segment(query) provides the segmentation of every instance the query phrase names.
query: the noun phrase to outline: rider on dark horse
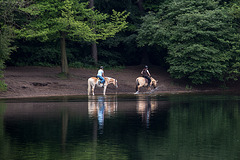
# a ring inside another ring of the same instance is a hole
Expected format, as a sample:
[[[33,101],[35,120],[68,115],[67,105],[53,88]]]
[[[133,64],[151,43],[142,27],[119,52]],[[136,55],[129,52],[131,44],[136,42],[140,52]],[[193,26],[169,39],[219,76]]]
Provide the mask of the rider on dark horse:
[[[141,75],[148,80],[148,87],[150,87],[151,80],[150,76],[151,78],[151,75],[148,69],[148,68],[147,64],[141,72]]]

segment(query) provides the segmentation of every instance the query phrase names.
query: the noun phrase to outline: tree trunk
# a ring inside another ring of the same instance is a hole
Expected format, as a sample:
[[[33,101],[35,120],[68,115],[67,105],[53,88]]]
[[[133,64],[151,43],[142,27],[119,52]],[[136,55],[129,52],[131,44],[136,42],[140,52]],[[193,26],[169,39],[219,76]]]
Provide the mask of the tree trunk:
[[[98,55],[96,42],[93,42],[92,45],[91,50],[92,56],[94,60],[94,63],[97,64],[98,62]],[[94,5],[94,0],[89,0],[89,8],[92,8],[94,11],[94,7],[93,9]],[[95,23],[94,21],[93,24]]]
[[[138,7],[140,11],[141,14],[144,14],[143,1],[144,0],[137,0]]]
[[[67,112],[65,110],[62,114],[62,152],[65,153],[66,151],[66,143],[67,137],[68,125],[68,121],[69,117]]]
[[[149,57],[147,52],[146,48],[144,48],[142,53],[142,57],[141,64],[145,64],[145,65],[150,63]],[[143,0],[137,0],[138,8],[141,14],[142,15],[143,15],[145,11],[144,12],[143,4]]]
[[[89,8],[93,8],[94,6],[94,0],[89,0]]]
[[[61,32],[61,72],[66,74],[67,75],[69,74],[68,67],[67,57],[66,52],[66,44],[65,40],[66,34],[67,33]]]
[[[92,45],[92,51],[91,49],[92,53],[92,56],[96,65],[98,62],[98,55],[96,42],[93,42]]]

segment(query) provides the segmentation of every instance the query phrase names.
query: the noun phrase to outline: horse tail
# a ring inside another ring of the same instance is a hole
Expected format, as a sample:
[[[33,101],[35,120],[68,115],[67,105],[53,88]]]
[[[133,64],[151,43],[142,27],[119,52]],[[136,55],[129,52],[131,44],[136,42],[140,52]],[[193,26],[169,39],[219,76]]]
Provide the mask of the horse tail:
[[[91,81],[90,83],[90,77],[88,80],[88,95],[90,95],[91,89],[91,83],[90,85]]]
[[[138,91],[139,82],[137,78],[136,81],[136,91]]]

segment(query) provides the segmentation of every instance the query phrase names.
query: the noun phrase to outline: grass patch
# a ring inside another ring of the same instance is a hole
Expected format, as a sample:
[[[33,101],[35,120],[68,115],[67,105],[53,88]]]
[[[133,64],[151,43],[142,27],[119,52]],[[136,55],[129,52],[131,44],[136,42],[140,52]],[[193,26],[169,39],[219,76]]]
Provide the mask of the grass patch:
[[[7,85],[4,81],[0,80],[0,91],[2,92],[3,91],[7,91]]]
[[[57,77],[61,79],[68,79],[69,78],[69,74],[67,74],[63,72],[62,72],[58,74],[57,73]]]

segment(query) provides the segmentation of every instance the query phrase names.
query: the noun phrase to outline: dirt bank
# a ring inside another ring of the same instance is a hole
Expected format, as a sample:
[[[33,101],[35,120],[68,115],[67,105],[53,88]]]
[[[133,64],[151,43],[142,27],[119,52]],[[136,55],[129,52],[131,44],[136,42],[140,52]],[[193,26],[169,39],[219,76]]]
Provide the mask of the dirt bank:
[[[95,76],[97,72],[97,69],[82,69],[70,68],[70,77],[67,79],[60,78],[57,76],[60,72],[60,68],[58,67],[7,67],[4,73],[4,79],[8,87],[8,91],[0,93],[0,98],[8,98],[31,97],[56,96],[79,95],[87,95],[87,79],[92,76]],[[143,66],[129,66],[124,69],[120,70],[105,70],[105,75],[117,79],[119,88],[117,89],[112,85],[108,86],[106,94],[133,94],[135,91],[135,79],[139,76]],[[189,90],[184,83],[177,82],[170,78],[169,74],[164,70],[157,66],[150,66],[149,69],[153,77],[159,81],[157,90],[154,91],[154,93],[178,93],[193,92],[204,91],[204,89],[200,89],[193,88]],[[95,94],[102,94],[102,88],[96,88]],[[142,92],[146,91],[146,88],[141,89]]]

